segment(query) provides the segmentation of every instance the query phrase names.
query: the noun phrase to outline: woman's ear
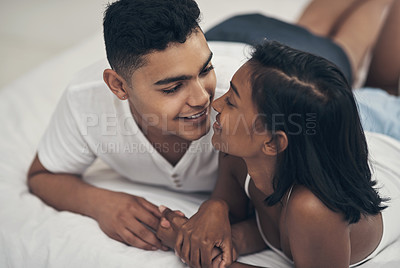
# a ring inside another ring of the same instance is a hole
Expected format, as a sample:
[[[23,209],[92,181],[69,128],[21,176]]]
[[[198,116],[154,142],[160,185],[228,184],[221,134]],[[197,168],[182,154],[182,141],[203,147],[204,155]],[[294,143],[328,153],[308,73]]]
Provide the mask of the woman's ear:
[[[103,73],[103,79],[110,89],[119,99],[124,100],[128,98],[127,84],[126,80],[115,72],[114,70],[110,69],[105,69]]]
[[[286,149],[288,145],[288,139],[286,133],[282,131],[278,131],[271,137],[273,138],[269,137],[264,142],[262,150],[264,154],[268,155],[269,156],[275,156]]]

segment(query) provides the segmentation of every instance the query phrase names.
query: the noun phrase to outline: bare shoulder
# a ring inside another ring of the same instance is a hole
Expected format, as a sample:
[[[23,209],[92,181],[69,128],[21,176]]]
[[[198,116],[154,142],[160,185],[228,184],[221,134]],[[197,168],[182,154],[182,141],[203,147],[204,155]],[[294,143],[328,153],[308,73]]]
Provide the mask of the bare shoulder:
[[[295,222],[297,224],[316,225],[326,222],[331,222],[333,221],[341,224],[345,223],[343,215],[330,209],[310,190],[303,186],[295,186],[287,204],[286,216],[287,218],[287,223]]]

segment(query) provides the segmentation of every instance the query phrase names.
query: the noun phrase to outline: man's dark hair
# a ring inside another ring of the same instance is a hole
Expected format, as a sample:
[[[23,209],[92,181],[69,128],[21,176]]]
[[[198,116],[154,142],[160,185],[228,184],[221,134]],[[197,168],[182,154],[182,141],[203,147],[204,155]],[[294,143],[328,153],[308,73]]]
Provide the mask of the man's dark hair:
[[[334,211],[343,213],[346,220],[352,223],[358,222],[362,214],[378,214],[383,208],[382,199],[374,188],[376,182],[371,179],[371,173],[368,163],[368,147],[361,124],[355,100],[351,88],[343,74],[334,64],[323,58],[285,46],[277,42],[267,42],[256,46],[249,63],[252,68],[252,97],[260,114],[263,124],[273,135],[278,131],[284,131],[288,138],[288,146],[278,157],[277,171],[273,183],[275,192],[266,199],[268,206],[278,203],[293,184],[302,185],[310,190],[328,207]]]
[[[149,53],[166,49],[170,43],[184,43],[189,35],[198,29],[200,11],[196,2],[192,0],[120,0],[108,5],[104,15],[103,25],[105,44],[107,56],[110,65],[115,71],[126,79],[130,79],[134,70],[140,67],[144,64],[143,56]]]

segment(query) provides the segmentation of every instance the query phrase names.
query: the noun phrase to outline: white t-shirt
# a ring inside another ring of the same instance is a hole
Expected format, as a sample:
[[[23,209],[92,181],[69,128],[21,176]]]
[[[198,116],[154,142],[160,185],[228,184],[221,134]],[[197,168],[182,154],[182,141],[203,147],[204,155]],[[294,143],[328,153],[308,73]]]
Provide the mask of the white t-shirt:
[[[128,101],[121,101],[112,93],[102,79],[103,70],[109,67],[105,60],[93,65],[81,71],[68,87],[62,97],[47,129],[38,147],[38,157],[45,168],[54,173],[61,173],[82,174],[93,162],[98,157],[123,176],[133,181],[143,183],[166,187],[180,191],[213,191],[217,177],[218,161],[218,153],[211,144],[212,130],[198,140],[192,142],[187,151],[179,162],[174,167],[153,147],[138,127],[131,114]],[[215,111],[211,112],[211,122],[215,121]],[[215,93],[217,97],[222,94]]]

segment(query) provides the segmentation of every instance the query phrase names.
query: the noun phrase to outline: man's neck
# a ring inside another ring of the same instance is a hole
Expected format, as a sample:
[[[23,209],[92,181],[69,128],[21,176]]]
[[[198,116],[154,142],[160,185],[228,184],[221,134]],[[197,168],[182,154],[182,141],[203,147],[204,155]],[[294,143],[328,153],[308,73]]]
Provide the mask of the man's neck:
[[[173,166],[177,164],[184,155],[190,146],[191,142],[175,135],[168,134],[164,133],[158,133],[158,129],[154,131],[148,130],[145,136],[157,151],[159,153]]]

